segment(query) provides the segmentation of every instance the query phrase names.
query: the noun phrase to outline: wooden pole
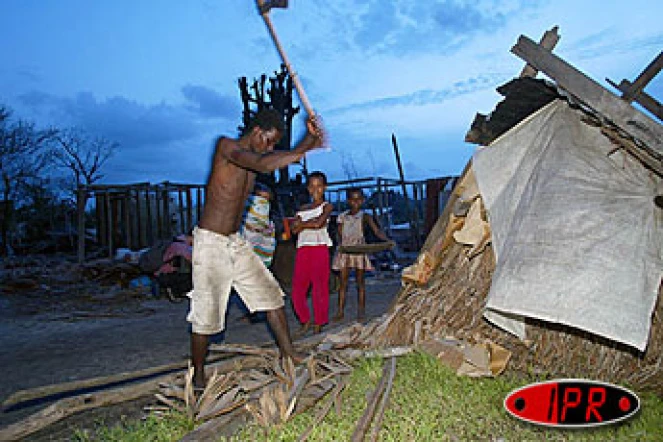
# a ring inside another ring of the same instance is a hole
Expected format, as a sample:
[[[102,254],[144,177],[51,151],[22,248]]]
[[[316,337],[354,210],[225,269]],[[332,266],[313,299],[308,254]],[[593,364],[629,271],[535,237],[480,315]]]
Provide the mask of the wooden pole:
[[[104,231],[104,201],[98,192],[94,192],[95,202],[95,214],[97,230],[96,233],[96,240],[99,245],[103,245],[105,236]]]
[[[383,196],[380,191],[380,184],[381,178],[377,178],[376,183],[375,194],[377,198],[378,206],[378,215],[380,220],[382,224],[382,228],[384,229],[384,215]]]
[[[143,240],[143,228],[142,224],[141,203],[142,200],[141,195],[140,188],[135,189],[135,205],[136,217],[135,215],[136,223],[136,235],[135,239],[136,241],[135,246],[137,249],[141,249],[144,243]]]
[[[123,217],[125,242],[125,247],[131,249],[132,243],[132,225],[130,215],[130,190],[126,190],[123,194],[121,201],[121,208]]]
[[[558,33],[558,26],[554,26],[554,27],[546,31],[540,40],[539,45],[543,48],[552,51],[558,42],[560,37]],[[538,70],[530,64],[526,64],[526,65],[521,72],[520,77],[529,77],[533,78],[537,76]]]
[[[420,225],[419,220],[420,218],[418,205],[421,193],[419,191],[419,186],[417,183],[413,183],[412,185],[413,200],[412,215],[414,223],[414,228],[417,234],[416,237],[416,243],[417,249],[419,249],[420,241]]]
[[[78,242],[78,262],[79,264],[83,263],[85,255],[85,209],[87,194],[86,190],[83,186],[79,186],[77,192],[77,220]]]
[[[393,146],[400,178],[401,189],[402,189],[405,199],[406,211],[408,215],[410,227],[414,244],[414,246],[418,251],[419,247],[418,232],[416,232],[415,227],[410,209],[410,204],[404,177],[404,174],[401,162],[399,151],[395,134],[392,133],[392,142]]]
[[[628,102],[632,102],[640,93],[644,88],[663,68],[663,50],[658,55],[643,71],[629,87],[622,97],[622,99]]]
[[[113,220],[111,202],[111,197],[108,191],[105,194],[105,201],[107,224],[107,232],[106,230],[107,238],[108,253],[111,260],[113,257]]]
[[[175,234],[184,233],[186,232],[185,222],[184,205],[184,199],[183,192],[184,192],[182,188],[178,187],[177,191],[178,193],[178,208],[180,224],[180,231],[174,232]]]
[[[315,115],[313,109],[297,74],[294,70],[280,42],[273,25],[269,16],[269,11],[268,11],[261,14],[262,17],[268,29],[272,39],[280,55],[285,66],[288,71],[301,100],[302,104],[309,116]],[[258,0],[259,6],[262,6],[264,2],[263,0]]]
[[[146,241],[145,246],[150,247],[154,242],[153,221],[152,217],[151,196],[150,186],[148,185],[145,189],[146,216]]]
[[[193,225],[193,216],[192,209],[193,203],[192,192],[191,188],[186,188],[186,202],[187,222],[186,226],[183,226],[183,233],[188,233],[192,229]]]
[[[162,192],[162,197],[164,206],[163,209],[163,235],[160,239],[172,236],[171,222],[170,203],[170,186],[167,181]]]

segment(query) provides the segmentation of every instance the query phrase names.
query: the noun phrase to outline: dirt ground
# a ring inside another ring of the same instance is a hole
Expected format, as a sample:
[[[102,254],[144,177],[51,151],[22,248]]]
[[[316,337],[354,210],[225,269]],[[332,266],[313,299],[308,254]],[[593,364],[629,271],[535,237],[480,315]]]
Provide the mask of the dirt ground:
[[[65,258],[38,259],[36,263],[5,265],[0,276],[0,364],[3,374],[0,383],[0,400],[4,402],[12,393],[30,388],[127,372],[187,360],[189,355],[189,328],[186,318],[189,302],[173,303],[164,298],[154,298],[147,287],[125,288],[97,278],[97,282],[79,279],[77,283],[72,283],[72,274],[77,271],[76,264]],[[143,416],[142,406],[155,402],[150,396],[140,400],[75,415],[30,436],[25,440],[36,441],[70,440],[74,428],[92,428],[101,421],[111,424],[125,418],[131,419]],[[252,323],[242,320],[244,311],[239,300],[233,300],[229,309],[226,332],[215,337],[214,342],[261,344],[272,340],[267,324],[260,318]],[[384,314],[400,288],[400,275],[385,271],[367,279],[367,316],[371,318]],[[20,420],[50,404],[44,402],[4,410],[0,415],[0,429]],[[353,322],[356,312],[356,291],[351,283],[344,324]],[[292,332],[299,327],[288,299],[286,309]],[[332,292],[330,302],[330,315],[334,315],[337,295]]]

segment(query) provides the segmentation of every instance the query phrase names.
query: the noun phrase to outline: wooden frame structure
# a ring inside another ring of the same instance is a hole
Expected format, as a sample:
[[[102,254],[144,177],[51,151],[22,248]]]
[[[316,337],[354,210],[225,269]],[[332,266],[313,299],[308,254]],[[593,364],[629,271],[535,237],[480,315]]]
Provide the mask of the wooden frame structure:
[[[663,175],[663,149],[660,144],[663,139],[663,126],[632,106],[629,101],[631,92],[627,95],[626,99],[621,99],[574,67],[555,55],[548,49],[536,43],[525,36],[520,36],[517,43],[511,50],[516,55],[525,61],[537,71],[541,71],[556,82],[558,86],[577,100],[603,117],[607,123],[611,123],[633,139],[633,143],[623,143],[624,148],[648,167],[660,175]],[[656,74],[663,63],[663,56],[659,56],[639,77],[644,79],[639,82],[635,90],[639,97],[642,89]]]
[[[111,259],[117,247],[124,247],[134,250],[148,247],[160,239],[167,239],[177,234],[190,231],[200,218],[205,198],[205,185],[166,182],[168,181],[159,184],[141,183],[122,185],[101,185],[81,186],[78,190],[77,202],[78,220],[78,238],[84,238],[86,234],[86,219],[85,211],[89,201],[94,201],[96,240],[98,244],[108,250],[108,255]],[[81,239],[78,243],[78,261],[82,263],[85,259],[85,241]]]
[[[326,199],[332,203],[336,211],[341,211],[345,198],[345,193],[348,189],[357,188],[367,191],[369,196],[373,195],[377,196],[367,208],[372,209],[377,216],[380,223],[384,227],[387,234],[391,235],[388,209],[389,205],[388,196],[389,191],[396,188],[405,192],[404,198],[407,205],[408,221],[410,228],[410,239],[412,248],[418,250],[423,242],[423,238],[427,235],[439,216],[439,211],[445,202],[440,200],[440,195],[448,188],[452,188],[458,178],[457,176],[449,176],[434,179],[407,181],[382,177],[370,177],[331,182],[327,185]]]
[[[86,238],[86,228],[94,226],[95,242],[107,251],[107,257],[113,258],[116,249],[120,247],[137,250],[151,246],[158,240],[170,238],[175,235],[187,232],[193,228],[201,217],[205,199],[205,186],[200,184],[175,183],[166,181],[158,184],[140,183],[121,185],[101,185],[81,186],[78,190],[78,238]],[[328,185],[327,198],[334,206],[335,210],[340,210],[345,198],[345,190],[356,187],[378,196],[372,206],[382,225],[389,229],[387,194],[395,188],[405,190],[408,196],[411,247],[417,250],[422,243],[422,237],[428,234],[439,214],[440,205],[444,204],[439,195],[456,182],[455,176],[417,181],[404,181],[381,177],[374,177],[332,182]],[[282,204],[287,202],[296,205],[297,195],[293,186],[275,186],[279,201],[278,211],[285,217],[290,211]],[[78,261],[83,262],[86,257],[86,243],[82,239],[78,244]],[[94,219],[88,227],[86,221],[86,210],[89,205],[93,206]]]
[[[650,112],[660,120],[663,120],[663,106],[654,98],[645,92],[644,89],[649,82],[660,72],[663,67],[663,50],[658,55],[642,72],[632,83],[624,78],[618,85],[609,79],[606,79],[607,82],[623,93],[621,98],[628,103],[635,101]]]

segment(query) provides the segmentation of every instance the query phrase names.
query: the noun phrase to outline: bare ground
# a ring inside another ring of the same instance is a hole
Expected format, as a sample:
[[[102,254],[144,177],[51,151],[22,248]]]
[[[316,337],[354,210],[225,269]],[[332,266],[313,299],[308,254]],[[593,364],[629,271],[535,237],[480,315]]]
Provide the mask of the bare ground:
[[[123,289],[116,285],[105,286],[98,284],[77,285],[57,283],[58,278],[52,275],[37,277],[32,273],[32,287],[7,290],[5,285],[0,292],[0,365],[3,373],[0,382],[0,400],[4,402],[14,392],[30,388],[127,372],[186,360],[189,355],[189,326],[185,319],[189,302],[174,304],[163,298],[152,298],[147,289]],[[155,402],[151,396],[112,407],[106,407],[72,416],[25,439],[33,441],[71,440],[75,428],[93,429],[100,422],[112,424],[124,419],[136,419],[143,416],[142,406]],[[215,337],[215,342],[261,344],[273,340],[265,321],[260,319],[251,323],[241,320],[245,312],[237,299],[229,308],[226,333]],[[400,280],[397,275],[384,272],[367,279],[367,314],[369,318],[378,316],[385,312],[400,288]],[[20,420],[50,404],[46,401],[3,411],[0,415],[0,429]],[[344,324],[352,322],[356,311],[356,293],[351,283]],[[286,300],[286,311],[293,331],[299,327],[290,304]],[[335,314],[336,294],[331,294],[330,315]],[[62,274],[55,265],[51,273]]]

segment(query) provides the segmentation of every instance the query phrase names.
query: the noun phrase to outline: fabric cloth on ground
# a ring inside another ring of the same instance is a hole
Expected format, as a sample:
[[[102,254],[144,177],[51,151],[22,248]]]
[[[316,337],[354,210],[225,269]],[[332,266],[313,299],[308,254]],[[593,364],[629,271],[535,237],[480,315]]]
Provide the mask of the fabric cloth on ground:
[[[489,216],[496,259],[496,266],[486,307],[486,318],[524,339],[525,333],[522,317],[528,317],[564,324],[632,346],[642,351],[646,349],[651,321],[663,268],[663,212],[654,206],[653,199],[662,189],[661,179],[645,169],[629,155],[618,149],[596,128],[581,121],[582,113],[572,109],[563,101],[557,99],[475,154],[473,167]]]
[[[156,276],[175,272],[179,271],[184,266],[184,262],[176,263],[176,258],[180,257],[190,263],[192,259],[192,246],[186,243],[185,237],[182,241],[178,240],[171,243],[164,252],[163,259],[163,263],[159,269],[155,273]]]

